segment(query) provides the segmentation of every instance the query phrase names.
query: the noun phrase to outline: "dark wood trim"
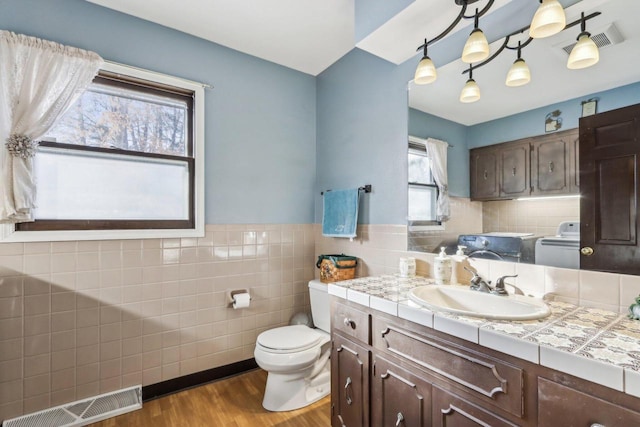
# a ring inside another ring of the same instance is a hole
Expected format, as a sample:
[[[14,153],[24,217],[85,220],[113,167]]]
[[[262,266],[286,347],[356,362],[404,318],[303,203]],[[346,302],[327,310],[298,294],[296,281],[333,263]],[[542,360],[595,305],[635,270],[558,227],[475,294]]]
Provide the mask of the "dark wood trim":
[[[202,385],[214,381],[237,375],[257,368],[258,366],[254,358],[249,359],[187,375],[142,387],[142,396],[143,402],[145,402],[164,396]]]

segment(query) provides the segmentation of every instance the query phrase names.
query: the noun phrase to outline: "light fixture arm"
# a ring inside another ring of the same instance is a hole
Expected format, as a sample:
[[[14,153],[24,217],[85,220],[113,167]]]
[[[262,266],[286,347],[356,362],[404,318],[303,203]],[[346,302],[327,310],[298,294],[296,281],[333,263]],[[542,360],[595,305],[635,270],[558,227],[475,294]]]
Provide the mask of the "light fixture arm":
[[[487,64],[497,57],[504,49],[514,50],[518,49],[518,59],[520,56],[520,50],[525,48],[534,39],[530,37],[522,43],[519,43],[518,47],[507,46],[511,37],[521,33],[529,29],[528,25],[506,36],[500,48],[491,56],[484,61],[470,67],[470,69],[466,69],[461,73],[464,74],[469,73],[471,69],[477,69]],[[566,25],[563,31],[579,24],[581,25],[581,32],[578,38],[585,33],[589,34],[586,30],[586,21],[601,15],[601,12],[595,12],[585,16],[583,11],[580,18]]]
[[[477,19],[485,14],[490,9],[494,2],[494,0],[489,0],[485,7],[478,12],[476,8],[476,12],[474,15],[470,16],[465,15],[467,8],[469,3],[473,3],[478,0],[456,0],[456,4],[460,5],[461,9],[458,15],[454,20],[445,30],[435,37],[430,39],[429,41],[425,40],[425,44],[421,45],[417,48],[417,52],[423,49],[428,45],[430,45],[440,40],[450,33],[458,24],[462,19],[476,19],[475,28],[478,26]]]

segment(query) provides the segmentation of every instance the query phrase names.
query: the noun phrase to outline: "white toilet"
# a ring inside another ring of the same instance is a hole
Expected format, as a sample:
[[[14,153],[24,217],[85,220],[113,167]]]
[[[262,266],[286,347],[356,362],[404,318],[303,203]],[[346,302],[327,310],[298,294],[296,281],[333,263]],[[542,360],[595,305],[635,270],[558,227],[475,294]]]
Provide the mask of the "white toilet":
[[[305,325],[295,325],[280,327],[265,331],[258,336],[254,354],[257,364],[268,373],[263,403],[263,407],[270,411],[285,411],[297,409],[309,405],[330,393],[330,367],[329,358],[331,349],[330,336],[330,318],[329,297],[326,285],[317,280],[309,281],[309,287],[312,316],[316,328],[311,328]]]

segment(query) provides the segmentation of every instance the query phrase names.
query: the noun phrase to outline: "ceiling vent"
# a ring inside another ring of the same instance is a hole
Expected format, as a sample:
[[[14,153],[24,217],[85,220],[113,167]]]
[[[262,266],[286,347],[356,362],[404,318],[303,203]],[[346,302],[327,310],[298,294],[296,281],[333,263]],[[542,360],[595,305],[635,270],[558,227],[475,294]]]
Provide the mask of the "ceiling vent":
[[[599,28],[590,32],[587,24],[587,29],[591,34],[591,38],[599,49],[622,42],[623,38],[615,24],[612,23],[607,26]],[[567,41],[558,45],[568,56],[577,42],[578,41],[574,39],[567,44]]]

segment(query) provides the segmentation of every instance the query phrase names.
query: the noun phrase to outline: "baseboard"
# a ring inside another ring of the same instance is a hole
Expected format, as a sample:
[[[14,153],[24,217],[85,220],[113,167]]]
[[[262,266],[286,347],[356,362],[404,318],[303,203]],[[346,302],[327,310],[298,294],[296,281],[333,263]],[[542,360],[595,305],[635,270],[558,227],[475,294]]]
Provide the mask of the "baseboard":
[[[198,386],[214,381],[242,373],[257,368],[255,358],[249,359],[218,367],[202,371],[142,387],[142,398],[143,402],[151,400],[167,395]]]

